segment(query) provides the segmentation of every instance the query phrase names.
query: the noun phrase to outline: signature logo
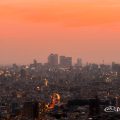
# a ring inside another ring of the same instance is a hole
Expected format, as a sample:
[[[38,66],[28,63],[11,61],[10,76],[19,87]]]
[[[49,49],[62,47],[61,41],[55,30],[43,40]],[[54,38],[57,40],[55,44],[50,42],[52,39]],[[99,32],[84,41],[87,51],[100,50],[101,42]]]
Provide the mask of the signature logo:
[[[120,112],[120,107],[110,106],[108,107],[107,107],[103,110],[106,112]]]

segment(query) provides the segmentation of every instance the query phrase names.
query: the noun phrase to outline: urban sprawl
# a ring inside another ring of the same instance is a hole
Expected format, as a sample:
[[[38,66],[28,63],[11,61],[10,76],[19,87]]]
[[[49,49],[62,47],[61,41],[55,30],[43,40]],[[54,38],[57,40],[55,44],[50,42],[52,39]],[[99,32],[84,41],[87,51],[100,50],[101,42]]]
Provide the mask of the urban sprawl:
[[[83,66],[82,59],[77,59],[76,63],[73,66],[72,57],[60,56],[60,57],[56,54],[50,54],[48,57],[48,62],[43,64],[38,62],[37,60],[33,60],[33,63],[26,65],[20,65],[14,64],[10,66],[1,66],[0,69],[0,120],[120,120],[120,64],[113,62],[109,65],[104,64],[104,61],[102,64],[88,63]]]

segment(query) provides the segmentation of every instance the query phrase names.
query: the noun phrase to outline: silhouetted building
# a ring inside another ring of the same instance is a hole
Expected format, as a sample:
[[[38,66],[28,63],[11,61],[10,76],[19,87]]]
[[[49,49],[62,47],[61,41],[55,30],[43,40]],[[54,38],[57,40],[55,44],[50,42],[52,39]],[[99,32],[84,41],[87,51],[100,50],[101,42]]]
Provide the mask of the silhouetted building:
[[[115,72],[120,72],[120,64],[116,64],[115,62],[112,62],[112,70]]]
[[[33,65],[36,67],[37,67],[37,63],[38,65],[37,60],[34,59],[33,61]]]
[[[16,116],[20,114],[20,107],[18,103],[15,102],[11,104],[11,112],[13,116]]]
[[[62,66],[66,66],[64,67],[68,66],[72,66],[72,57],[70,57],[60,56],[60,65]]]
[[[25,69],[21,69],[20,73],[21,75],[21,79],[26,79],[27,73]]]
[[[23,113],[22,113],[24,117],[26,117],[30,119],[31,117],[33,120],[38,118],[39,116],[39,103],[37,102],[25,102],[23,108]]]
[[[98,115],[100,112],[100,101],[98,97],[97,98],[97,95],[95,99],[90,99],[89,102],[89,115],[93,116],[94,115]]]
[[[82,59],[78,58],[77,61],[76,67],[77,66],[81,67],[82,65]]]
[[[53,66],[58,65],[58,55],[56,54],[50,54],[48,57],[48,64]]]

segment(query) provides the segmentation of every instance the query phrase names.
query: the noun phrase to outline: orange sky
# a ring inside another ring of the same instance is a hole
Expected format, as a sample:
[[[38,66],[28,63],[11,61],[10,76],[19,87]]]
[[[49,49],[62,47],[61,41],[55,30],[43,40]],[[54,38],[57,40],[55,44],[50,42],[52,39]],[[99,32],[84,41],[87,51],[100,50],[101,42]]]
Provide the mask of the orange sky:
[[[119,54],[120,48],[120,1],[118,0],[73,0],[31,0],[1,0],[0,3],[0,56],[1,54],[0,64],[23,63],[29,63],[35,58],[42,62],[46,62],[47,56],[51,53],[57,53],[61,55],[66,55],[74,57],[74,62],[77,57],[81,57],[85,61],[101,63],[104,58],[106,63],[110,63],[111,61],[115,61],[120,62],[120,56]]]

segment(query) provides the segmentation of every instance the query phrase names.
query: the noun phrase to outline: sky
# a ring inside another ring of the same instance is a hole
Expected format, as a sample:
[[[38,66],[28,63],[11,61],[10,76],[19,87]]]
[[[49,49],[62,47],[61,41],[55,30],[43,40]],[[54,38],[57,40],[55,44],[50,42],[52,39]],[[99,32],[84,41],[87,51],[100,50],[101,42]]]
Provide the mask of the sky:
[[[14,63],[21,64],[29,64],[33,59],[37,59],[40,62],[47,62],[47,56],[51,53],[57,53],[60,55],[73,56],[73,63],[78,58],[82,58],[84,62],[89,62],[102,63],[103,59],[106,63],[110,63],[113,61],[120,63],[120,30],[120,0],[0,0],[0,64],[10,64]]]

